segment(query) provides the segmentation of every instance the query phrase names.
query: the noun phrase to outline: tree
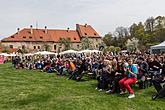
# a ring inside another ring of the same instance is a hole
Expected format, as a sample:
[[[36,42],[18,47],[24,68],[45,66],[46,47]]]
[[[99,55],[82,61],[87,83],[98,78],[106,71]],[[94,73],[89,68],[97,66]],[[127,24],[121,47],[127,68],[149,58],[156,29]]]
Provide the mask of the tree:
[[[129,35],[128,29],[124,27],[117,27],[115,31],[114,36],[118,38],[119,37],[123,38],[124,37],[128,37]]]
[[[68,50],[71,49],[71,43],[72,43],[70,38],[60,38],[59,43],[62,45],[64,45],[64,50]]]
[[[145,22],[145,30],[148,32],[153,32],[154,31],[154,27],[155,19],[152,17],[148,18]]]
[[[136,38],[131,38],[133,39],[128,39],[126,44],[127,48],[128,51],[131,52],[136,52],[138,49],[138,44],[139,40]]]
[[[92,47],[91,43],[89,39],[89,38],[86,37],[82,39],[81,42],[81,49],[91,49]]]
[[[107,45],[105,46],[110,46],[111,44],[112,38],[113,40],[112,34],[108,34],[110,33],[106,34],[103,38],[103,42]]]
[[[42,50],[46,51],[50,51],[51,50],[51,46],[45,43],[41,48]]]
[[[162,30],[165,26],[165,17],[163,16],[159,16],[155,18],[155,30]]]

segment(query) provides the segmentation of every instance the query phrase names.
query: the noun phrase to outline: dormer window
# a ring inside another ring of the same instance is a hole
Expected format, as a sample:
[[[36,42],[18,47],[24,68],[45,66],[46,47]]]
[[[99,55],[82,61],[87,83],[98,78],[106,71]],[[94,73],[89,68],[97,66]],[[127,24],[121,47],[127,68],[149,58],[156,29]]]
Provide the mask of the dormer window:
[[[93,34],[96,35],[96,33]]]
[[[32,39],[32,36],[29,36],[30,39]]]
[[[87,33],[84,34],[87,35]]]
[[[14,38],[14,36],[11,36],[11,38]]]
[[[23,38],[26,38],[26,36],[23,36]]]
[[[40,35],[40,39],[43,39],[42,35],[41,37]]]
[[[76,40],[76,38],[73,39]]]

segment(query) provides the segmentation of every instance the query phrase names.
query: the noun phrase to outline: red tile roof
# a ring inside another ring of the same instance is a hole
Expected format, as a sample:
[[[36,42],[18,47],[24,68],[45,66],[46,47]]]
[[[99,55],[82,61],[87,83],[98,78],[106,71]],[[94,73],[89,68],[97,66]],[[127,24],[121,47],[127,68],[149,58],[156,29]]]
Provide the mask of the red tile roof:
[[[4,41],[45,41],[58,42],[60,38],[71,38],[71,42],[80,42],[80,39],[78,34],[77,31],[72,30],[66,31],[68,30],[58,30],[48,29],[46,34],[45,32],[45,29],[32,29],[32,33],[31,35],[31,30],[29,29],[24,29],[22,30],[18,33],[16,33],[13,35],[7,38],[2,39],[2,43]]]
[[[29,28],[25,28],[14,34],[9,37],[5,38],[1,40],[2,42],[9,41],[13,42],[18,41],[18,42],[27,41],[33,42],[40,41],[44,42],[46,41],[55,42],[59,42],[60,38],[70,38],[72,43],[80,42],[80,37],[91,37],[98,38],[96,37],[100,38],[99,34],[89,25],[82,25],[76,24],[76,28],[78,29],[74,30],[63,30],[51,29],[47,29],[47,33],[45,33],[45,29],[34,29],[33,27],[32,32],[31,34],[31,29]]]
[[[91,26],[86,24],[84,25],[76,24],[76,27],[81,37],[93,37],[98,38],[96,37],[100,38],[100,36]]]
[[[49,30],[48,33],[50,33],[50,36],[55,36],[53,37],[52,37],[52,41],[57,42],[61,39],[59,38],[70,38],[71,40],[71,42],[80,42],[80,38],[77,32],[78,31],[72,30]]]

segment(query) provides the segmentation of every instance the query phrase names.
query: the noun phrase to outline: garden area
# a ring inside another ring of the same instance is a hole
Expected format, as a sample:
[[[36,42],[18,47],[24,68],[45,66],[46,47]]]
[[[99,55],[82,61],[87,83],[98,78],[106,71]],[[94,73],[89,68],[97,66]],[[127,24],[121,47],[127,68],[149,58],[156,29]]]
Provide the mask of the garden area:
[[[12,68],[10,63],[5,63],[7,64],[0,65],[0,89],[1,87],[0,93],[1,97],[0,98],[0,110],[75,110],[79,109],[80,110],[120,110],[118,109],[127,110],[163,110],[165,107],[165,99],[158,99],[154,101],[150,97],[155,93],[155,89],[152,87],[145,89],[139,90],[139,88],[134,87],[136,96],[134,99],[128,99],[126,95],[121,96],[118,94],[107,94],[104,92],[99,92],[95,89],[97,82],[96,80],[92,80],[87,77],[83,77],[82,81],[77,82],[72,80],[67,80],[66,76],[59,76],[54,73],[47,73],[41,72],[37,70],[33,70],[19,69],[19,70]]]

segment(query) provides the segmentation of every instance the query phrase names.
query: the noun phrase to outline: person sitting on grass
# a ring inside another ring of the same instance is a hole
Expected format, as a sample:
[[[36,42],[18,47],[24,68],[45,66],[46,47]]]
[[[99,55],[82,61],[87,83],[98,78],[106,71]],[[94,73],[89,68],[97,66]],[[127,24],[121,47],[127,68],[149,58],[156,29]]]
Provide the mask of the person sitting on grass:
[[[134,92],[130,86],[131,84],[135,84],[137,80],[136,76],[137,77],[136,73],[137,74],[138,73],[138,69],[137,69],[136,65],[133,64],[133,60],[132,59],[128,59],[128,66],[126,68],[126,72],[125,73],[127,74],[126,77],[125,77],[119,81],[119,84],[121,89],[121,93],[119,94],[124,94],[126,90],[127,88],[127,90],[129,93],[128,99],[129,98],[134,98],[135,97]]]

